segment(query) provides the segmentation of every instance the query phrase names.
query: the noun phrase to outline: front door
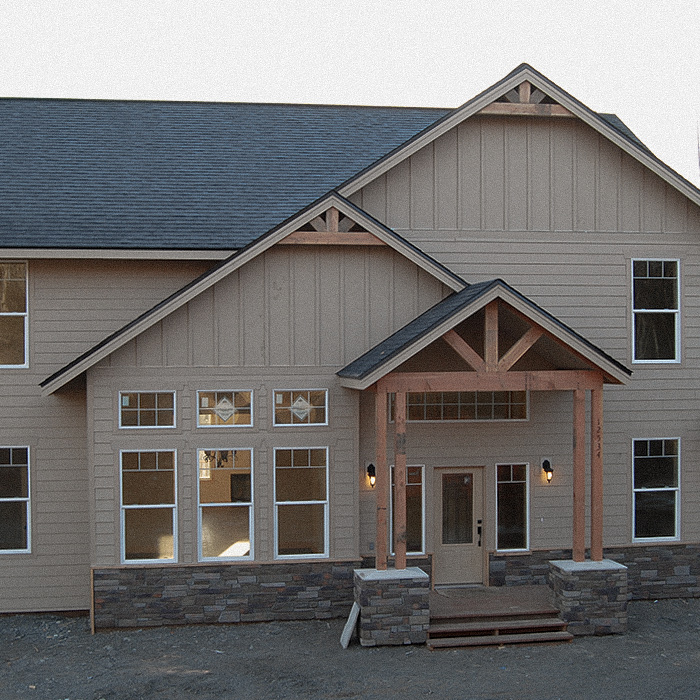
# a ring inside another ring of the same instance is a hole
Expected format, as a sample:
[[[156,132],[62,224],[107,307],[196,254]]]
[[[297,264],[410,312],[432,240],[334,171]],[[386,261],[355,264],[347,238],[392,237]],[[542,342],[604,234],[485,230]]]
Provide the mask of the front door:
[[[448,468],[434,470],[434,500],[435,504],[433,574],[435,585],[483,583],[483,549],[482,544],[483,522],[483,468]]]

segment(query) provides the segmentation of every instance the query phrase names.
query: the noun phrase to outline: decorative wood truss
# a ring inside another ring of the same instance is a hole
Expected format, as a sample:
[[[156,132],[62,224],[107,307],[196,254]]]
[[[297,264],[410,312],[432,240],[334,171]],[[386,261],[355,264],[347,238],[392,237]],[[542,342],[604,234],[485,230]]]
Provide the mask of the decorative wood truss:
[[[279,244],[288,245],[354,245],[377,246],[386,244],[352,219],[339,211],[335,206],[330,208],[281,240]]]
[[[398,570],[406,567],[406,524],[405,501],[406,475],[406,399],[409,392],[530,390],[535,391],[571,391],[573,403],[572,448],[573,464],[573,561],[584,561],[586,545],[585,505],[586,501],[586,394],[590,391],[590,471],[591,487],[590,554],[593,561],[601,561],[603,554],[603,496],[602,481],[603,395],[604,371],[589,364],[587,369],[552,369],[517,371],[512,369],[542,337],[551,335],[529,320],[529,327],[503,354],[499,355],[499,300],[486,304],[483,327],[483,356],[452,328],[440,336],[471,369],[463,371],[401,371],[400,367],[379,379],[371,388],[375,393],[377,532],[376,552],[378,569],[386,569],[389,549],[388,535],[389,473],[387,454],[387,411],[388,395],[394,392],[394,479],[395,483],[394,538],[395,565]],[[566,347],[574,356],[576,351]]]
[[[557,103],[540,90],[532,86],[530,82],[524,81],[518,87],[511,90],[481,110],[478,114],[493,115],[512,115],[558,117],[570,117],[574,116],[569,110]]]

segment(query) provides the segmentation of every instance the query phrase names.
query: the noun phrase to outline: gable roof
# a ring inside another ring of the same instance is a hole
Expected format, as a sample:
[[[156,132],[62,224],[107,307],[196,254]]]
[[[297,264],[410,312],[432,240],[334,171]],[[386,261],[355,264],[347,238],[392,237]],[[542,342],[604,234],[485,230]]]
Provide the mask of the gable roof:
[[[270,104],[159,102],[0,98],[0,248],[87,248],[217,249],[230,251],[245,246],[445,114],[447,109]]]
[[[654,155],[616,115],[598,114],[552,82],[525,62],[492,86],[458,108],[450,112],[363,171],[357,173],[336,189],[345,196],[349,196],[463,121],[489,106],[525,81],[541,91],[567,111],[587,124],[651,170],[673,187],[700,206],[700,190]]]
[[[629,369],[500,279],[469,285],[463,290],[451,295],[432,307],[336,373],[344,387],[363,390],[367,388],[465,319],[495,299],[504,300],[605,373],[607,381],[614,383],[625,383],[631,373]]]
[[[347,196],[465,118],[471,116],[526,79],[700,204],[700,191],[656,158],[615,115],[596,114],[525,63],[500,81],[457,109],[436,109],[313,105],[32,99],[0,98],[0,198],[0,248],[31,249],[230,251],[242,248],[299,211],[304,206],[334,189]]]
[[[300,226],[312,220],[333,207],[363,227],[380,241],[401,254],[444,284],[455,291],[463,290],[468,285],[462,278],[337,193],[331,192],[311,204],[292,217],[214,267],[112,334],[40,383],[44,395],[49,395],[146,330],[231,273],[296,231]]]

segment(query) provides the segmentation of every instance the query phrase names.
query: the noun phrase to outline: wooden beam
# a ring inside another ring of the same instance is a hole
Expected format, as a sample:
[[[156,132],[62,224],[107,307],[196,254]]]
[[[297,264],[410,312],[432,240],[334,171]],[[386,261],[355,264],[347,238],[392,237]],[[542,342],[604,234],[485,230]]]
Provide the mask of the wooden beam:
[[[462,337],[458,335],[453,328],[442,336],[442,339],[471,367],[476,371],[481,371],[485,370],[485,363],[483,359]]]
[[[480,110],[477,114],[482,115],[532,116],[547,117],[572,117],[575,115],[561,105],[549,104],[511,104],[507,103],[493,102]]]
[[[591,391],[591,523],[590,527],[591,545],[591,560],[596,561],[602,561],[603,557],[603,415],[603,390],[598,389]]]
[[[485,309],[485,325],[484,358],[487,372],[497,371],[499,357],[498,340],[498,299],[488,303]]]
[[[543,330],[538,327],[533,326],[505,353],[498,363],[498,371],[508,371],[544,334]]]
[[[585,489],[586,484],[585,473],[586,469],[585,454],[585,418],[586,410],[585,403],[586,395],[584,390],[574,390],[573,395],[573,548],[573,561],[582,562],[585,558]]]
[[[426,392],[453,391],[563,391],[602,388],[602,372],[583,370],[553,370],[525,372],[518,371],[481,373],[471,372],[445,372],[405,373],[397,372],[386,376],[380,380],[386,391]]]
[[[527,81],[525,81],[518,86],[520,103],[529,103],[531,94],[531,84]]]
[[[376,477],[375,490],[377,505],[375,555],[376,553],[376,561],[375,565],[378,570],[386,570],[388,557],[388,497],[391,486],[387,458],[387,411],[388,397],[386,391],[378,390],[375,395],[375,459]]]
[[[395,568],[401,570],[406,568],[406,464],[406,392],[396,392],[394,401],[395,441],[394,480],[395,484],[393,509]]]
[[[339,210],[334,207],[330,207],[326,213],[326,230],[330,232],[338,232],[339,214]]]
[[[278,245],[345,245],[368,246],[383,246],[387,245],[373,234],[366,232],[331,232],[295,231],[279,241]]]

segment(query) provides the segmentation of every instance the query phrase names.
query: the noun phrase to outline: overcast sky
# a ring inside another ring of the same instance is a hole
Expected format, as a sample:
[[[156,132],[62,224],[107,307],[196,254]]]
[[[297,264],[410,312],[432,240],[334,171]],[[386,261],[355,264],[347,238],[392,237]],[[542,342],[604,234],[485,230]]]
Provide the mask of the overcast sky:
[[[700,186],[697,131],[700,118],[700,0],[404,0],[268,0],[264,2],[229,0],[0,0],[0,97],[32,97],[330,103],[456,107],[489,86],[525,61],[596,111],[615,112],[663,161]]]

